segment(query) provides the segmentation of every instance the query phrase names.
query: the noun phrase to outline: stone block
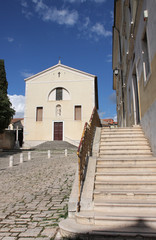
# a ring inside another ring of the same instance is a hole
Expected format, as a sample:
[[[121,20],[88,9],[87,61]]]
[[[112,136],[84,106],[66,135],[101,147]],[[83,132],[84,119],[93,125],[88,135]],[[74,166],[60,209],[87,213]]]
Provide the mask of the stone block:
[[[32,229],[28,229],[24,232],[23,232],[18,236],[23,237],[37,237],[39,235],[42,230],[42,228],[36,228]]]

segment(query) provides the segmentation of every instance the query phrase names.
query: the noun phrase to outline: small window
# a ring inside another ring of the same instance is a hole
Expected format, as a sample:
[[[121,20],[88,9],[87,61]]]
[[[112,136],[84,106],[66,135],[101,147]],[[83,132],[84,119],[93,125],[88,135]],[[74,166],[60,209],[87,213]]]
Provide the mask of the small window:
[[[37,107],[36,110],[36,121],[42,121],[43,119],[43,107]]]
[[[81,120],[81,106],[75,106],[75,120]]]
[[[62,100],[62,88],[56,88],[56,100]]]
[[[147,35],[146,31],[145,31],[142,41],[142,49],[143,59],[143,63],[144,79],[146,83],[148,76],[150,72],[150,68],[149,57],[148,46]]]

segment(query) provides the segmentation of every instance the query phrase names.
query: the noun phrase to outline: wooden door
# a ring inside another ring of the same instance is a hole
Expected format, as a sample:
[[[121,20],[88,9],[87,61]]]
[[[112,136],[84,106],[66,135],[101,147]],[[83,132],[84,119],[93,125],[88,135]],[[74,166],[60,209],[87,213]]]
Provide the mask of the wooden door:
[[[63,122],[54,122],[54,140],[63,140]]]

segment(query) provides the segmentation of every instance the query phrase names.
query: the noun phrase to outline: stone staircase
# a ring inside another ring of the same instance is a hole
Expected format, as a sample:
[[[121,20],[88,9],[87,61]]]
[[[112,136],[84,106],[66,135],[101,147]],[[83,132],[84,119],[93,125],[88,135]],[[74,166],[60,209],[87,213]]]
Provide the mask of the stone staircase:
[[[96,161],[93,196],[93,209],[83,210],[75,214],[74,224],[75,228],[85,229],[85,231],[93,234],[97,240],[99,235],[107,235],[111,236],[117,233],[120,235],[135,236],[139,234],[143,236],[149,236],[156,236],[156,159],[152,153],[148,142],[140,126],[137,126],[129,128],[115,128],[113,129],[101,128],[101,136],[99,150],[99,154]]]

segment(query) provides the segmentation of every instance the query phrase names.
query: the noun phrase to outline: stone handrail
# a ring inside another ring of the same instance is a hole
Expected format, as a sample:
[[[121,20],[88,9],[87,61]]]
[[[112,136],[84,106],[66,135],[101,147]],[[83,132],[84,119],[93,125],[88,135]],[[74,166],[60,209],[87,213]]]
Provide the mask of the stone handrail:
[[[100,127],[101,125],[101,124],[98,113],[96,107],[94,107],[89,123],[85,123],[82,135],[79,146],[77,151],[78,161],[78,168],[79,182],[78,201],[77,207],[77,211],[80,211],[80,206],[82,187],[83,189],[83,183],[85,179],[88,157],[92,155],[92,148],[94,136],[95,131],[96,127]]]

